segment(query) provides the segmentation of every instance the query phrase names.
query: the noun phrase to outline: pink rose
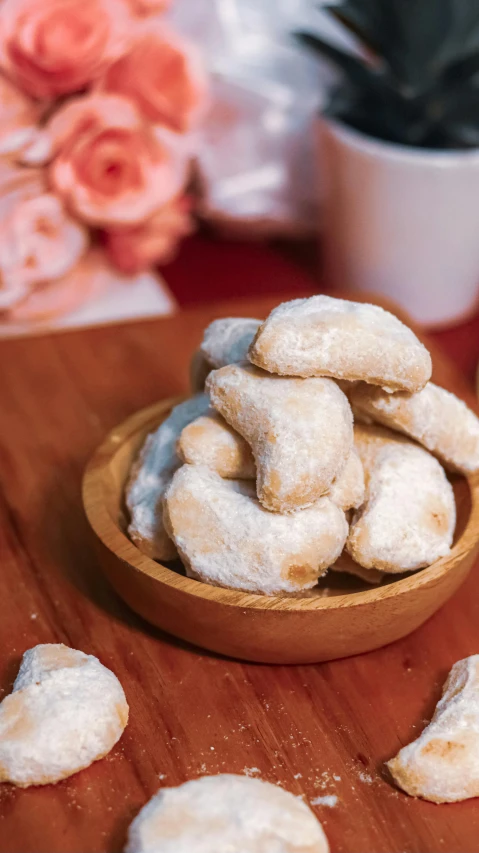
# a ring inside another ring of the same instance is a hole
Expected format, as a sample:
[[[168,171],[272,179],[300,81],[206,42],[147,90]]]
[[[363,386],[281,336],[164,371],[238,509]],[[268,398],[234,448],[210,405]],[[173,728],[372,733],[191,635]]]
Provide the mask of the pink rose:
[[[104,90],[123,95],[134,101],[145,117],[153,122],[166,124],[179,133],[187,131],[198,122],[205,108],[207,88],[205,71],[199,56],[194,47],[183,41],[163,26],[153,28],[150,24],[144,27],[128,52],[107,69],[101,86]]]
[[[183,149],[168,131],[151,127],[144,123],[133,105],[121,97],[93,95],[77,99],[66,105],[55,115],[48,130],[54,159],[49,170],[53,187],[77,216],[96,226],[127,225],[139,223],[149,217],[160,206],[166,203],[179,192],[186,178],[187,160]]]
[[[141,15],[148,15],[160,13],[166,11],[171,4],[171,0],[129,0],[130,6],[134,14]]]
[[[0,227],[2,222],[10,213],[17,202],[24,199],[33,198],[47,191],[44,170],[40,169],[23,168],[5,158],[0,158]]]
[[[9,225],[12,213],[16,206],[28,199],[32,199],[45,192],[45,188],[42,171],[30,169],[21,169],[4,160],[0,160],[0,253],[4,252],[5,258],[12,255],[12,235]],[[24,297],[28,292],[29,286],[22,276],[11,274],[11,266],[7,268],[6,263],[3,269],[0,264],[0,311],[8,309]]]
[[[5,0],[0,7],[0,32],[2,47],[1,63],[16,83],[28,93],[37,98],[52,98],[82,89],[99,75],[108,63],[119,56],[125,45],[128,32],[129,10],[123,0]]]
[[[187,195],[173,200],[155,213],[153,217],[144,223],[134,228],[113,230],[107,233],[105,241],[108,254],[113,265],[121,271],[127,274],[136,274],[154,265],[161,263],[167,263],[172,260],[180,240],[193,231],[193,224],[190,213],[191,209],[191,202]]]
[[[41,283],[61,278],[75,265],[86,250],[88,239],[85,229],[66,214],[60,200],[52,194],[46,193],[35,197],[25,198],[16,202],[2,223],[2,232],[0,240],[0,273],[4,287],[11,290],[17,284],[21,284],[26,291]]]
[[[101,296],[110,286],[112,277],[111,272],[102,252],[95,250],[91,250],[64,276],[58,280],[40,285],[28,293],[24,299],[12,308],[8,314],[9,321],[22,323],[27,322],[47,322],[59,316],[70,313],[80,307],[85,303]]]
[[[38,106],[4,77],[0,74],[0,155],[19,153],[33,138],[40,115]]]

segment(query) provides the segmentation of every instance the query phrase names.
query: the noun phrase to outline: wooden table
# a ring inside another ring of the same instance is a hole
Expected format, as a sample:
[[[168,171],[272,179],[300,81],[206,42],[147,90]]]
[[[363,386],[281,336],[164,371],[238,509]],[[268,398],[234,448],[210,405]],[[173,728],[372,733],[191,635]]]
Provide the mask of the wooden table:
[[[479,851],[479,800],[441,806],[413,800],[392,787],[383,773],[383,762],[419,732],[434,707],[447,671],[455,660],[479,651],[479,603],[477,570],[450,603],[420,630],[402,642],[367,655],[316,666],[285,667],[245,664],[220,658],[186,646],[154,630],[134,616],[111,591],[96,565],[80,498],[80,477],[89,454],[111,427],[137,409],[186,388],[189,357],[205,325],[216,315],[235,313],[263,316],[277,300],[270,296],[253,302],[212,306],[168,320],[69,333],[65,335],[5,342],[0,345],[0,555],[0,678],[1,696],[10,691],[23,651],[38,643],[62,642],[96,655],[119,676],[130,704],[130,722],[125,734],[108,758],[56,786],[23,791],[0,785],[0,851],[4,853],[120,851],[129,821],[160,785],[175,785],[205,773],[231,772],[257,774],[307,798],[323,823],[334,853],[430,853],[438,851]],[[326,805],[325,797],[338,798],[334,807]]]

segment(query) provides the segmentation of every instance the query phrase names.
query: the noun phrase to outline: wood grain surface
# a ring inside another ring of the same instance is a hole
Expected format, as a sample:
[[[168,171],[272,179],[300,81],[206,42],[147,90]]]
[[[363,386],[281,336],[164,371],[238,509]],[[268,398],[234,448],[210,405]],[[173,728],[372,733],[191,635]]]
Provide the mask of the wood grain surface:
[[[411,637],[373,653],[325,664],[291,667],[245,664],[203,653],[159,633],[131,613],[105,582],[94,559],[89,530],[81,508],[80,485],[84,463],[107,431],[137,409],[186,389],[189,357],[208,321],[222,314],[264,315],[277,300],[271,298],[216,306],[164,320],[0,343],[0,697],[10,691],[23,651],[40,642],[62,642],[97,656],[119,676],[130,704],[130,722],[124,736],[108,758],[56,786],[23,791],[0,785],[0,852],[5,853],[87,853],[121,850],[129,821],[160,785],[175,785],[205,773],[231,772],[256,774],[305,797],[323,823],[334,853],[432,853],[436,851],[479,852],[479,800],[440,806],[411,799],[391,786],[382,763],[419,732],[432,713],[451,663],[479,650],[478,568],[446,606]],[[441,379],[467,395],[467,389],[452,365],[443,368]],[[338,797],[333,808],[320,802],[323,797]]]

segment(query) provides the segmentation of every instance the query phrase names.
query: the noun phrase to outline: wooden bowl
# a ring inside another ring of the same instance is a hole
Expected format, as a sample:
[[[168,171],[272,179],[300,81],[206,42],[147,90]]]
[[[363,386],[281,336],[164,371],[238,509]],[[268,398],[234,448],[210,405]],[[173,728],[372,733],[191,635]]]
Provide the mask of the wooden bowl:
[[[370,588],[356,579],[330,572],[310,597],[268,597],[219,588],[187,578],[174,568],[159,564],[139,551],[126,535],[127,515],[123,500],[124,487],[133,459],[148,433],[155,429],[180,400],[171,398],[139,412],[112,431],[93,456],[85,472],[83,494],[86,514],[95,533],[101,566],[119,595],[141,616],[167,632],[194,644],[225,655],[253,661],[283,664],[319,662],[369,651],[403,637],[418,627],[446,602],[464,580],[474,561],[479,545],[479,475],[454,482],[459,519],[452,553],[428,568],[406,576],[391,576],[378,587]]]

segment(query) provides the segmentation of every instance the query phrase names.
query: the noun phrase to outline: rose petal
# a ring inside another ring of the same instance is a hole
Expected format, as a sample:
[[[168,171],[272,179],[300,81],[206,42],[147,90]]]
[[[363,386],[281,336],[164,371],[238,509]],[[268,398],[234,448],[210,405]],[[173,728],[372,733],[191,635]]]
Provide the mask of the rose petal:
[[[59,113],[50,129],[58,153],[49,170],[52,184],[72,212],[92,225],[99,227],[137,224],[149,217],[161,206],[177,195],[186,181],[189,165],[185,145],[176,145],[177,135],[158,127],[153,128],[142,121],[134,107],[121,97],[102,95],[92,95],[66,105]]]
[[[205,111],[207,99],[207,80],[204,66],[196,47],[178,36],[164,25],[148,22],[132,42],[130,50],[109,67],[100,83],[101,89],[122,95],[132,100],[148,120],[166,125],[178,133],[185,133],[197,125]]]
[[[24,301],[9,312],[8,319],[14,322],[43,322],[74,311],[87,301],[98,298],[105,292],[111,281],[111,270],[105,259],[104,254],[99,250],[91,250],[66,276],[56,281],[39,287],[32,291]]]
[[[10,77],[26,92],[37,98],[45,99],[58,97],[81,89],[96,79],[108,64],[121,55],[130,40],[131,16],[130,6],[123,0],[3,0],[0,10],[0,63]]]
[[[153,217],[135,228],[112,230],[105,235],[106,248],[111,261],[117,269],[128,274],[134,274],[160,263],[165,264],[170,262],[174,258],[180,240],[195,230],[191,215],[192,201],[185,196],[175,199],[155,213]]]

